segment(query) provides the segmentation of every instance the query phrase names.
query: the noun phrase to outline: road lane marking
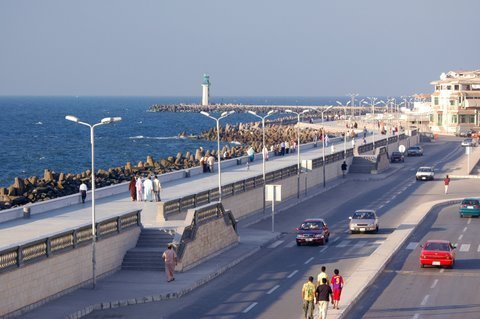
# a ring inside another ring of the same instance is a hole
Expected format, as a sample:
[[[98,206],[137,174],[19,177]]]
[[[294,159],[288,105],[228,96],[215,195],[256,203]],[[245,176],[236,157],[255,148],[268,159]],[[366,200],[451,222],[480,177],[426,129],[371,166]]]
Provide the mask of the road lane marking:
[[[477,249],[477,252],[480,252],[480,244]]]
[[[468,227],[464,227],[463,232],[466,232],[467,228]]]
[[[242,311],[243,313],[247,313],[252,309],[259,303],[256,302],[254,302]]]
[[[459,251],[464,252],[468,252],[470,250],[470,246],[472,245],[469,244],[462,244],[459,250]]]
[[[364,241],[362,240],[358,242],[353,246],[354,250],[355,248],[358,249],[364,247],[367,242],[368,241]]]
[[[332,244],[333,243],[339,240],[340,238],[341,237],[336,237],[332,240]]]
[[[470,217],[467,222],[467,224],[470,224],[472,219]]]
[[[381,206],[378,206],[377,210],[378,210],[384,207],[384,205],[379,205]]]
[[[443,268],[442,269],[441,268],[439,272],[442,273],[446,270]]]
[[[350,245],[351,240],[344,240],[338,244],[337,247],[345,247]]]
[[[433,283],[430,288],[432,289],[435,288],[438,282],[438,279],[435,279]]]
[[[299,270],[295,270],[286,277],[289,278],[290,278],[294,276],[298,271]]]
[[[407,245],[406,249],[408,250],[412,250],[416,249],[417,245],[418,247],[419,242],[411,242]]]
[[[461,241],[463,237],[463,234],[462,234],[458,237],[458,241]]]
[[[293,241],[289,243],[284,247],[291,248],[296,245],[296,241]]]
[[[266,248],[275,248],[282,244],[285,241],[283,240],[278,240],[276,241]]]
[[[420,315],[421,314],[416,313],[413,317],[412,319],[419,319]]]
[[[311,262],[314,258],[315,257],[312,257],[308,259],[304,264],[307,264]]]
[[[323,247],[320,251],[320,253],[322,253],[329,247],[327,246]]]
[[[271,294],[277,289],[281,286],[277,285],[275,286],[269,290],[266,294]]]
[[[429,297],[429,295],[426,295],[423,299],[421,303],[421,306],[425,306],[427,304]]]
[[[372,243],[375,245],[380,245],[384,243],[384,240],[377,240]]]

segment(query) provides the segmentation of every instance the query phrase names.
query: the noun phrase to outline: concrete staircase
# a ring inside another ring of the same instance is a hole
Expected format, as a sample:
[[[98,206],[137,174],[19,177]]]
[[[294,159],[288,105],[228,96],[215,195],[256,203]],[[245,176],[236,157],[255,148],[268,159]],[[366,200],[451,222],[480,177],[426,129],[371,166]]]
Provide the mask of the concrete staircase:
[[[354,156],[352,163],[350,166],[349,173],[359,173],[370,174],[372,170],[375,170],[376,160],[374,157],[370,156],[365,157],[363,156]]]
[[[162,257],[162,253],[166,250],[168,244],[173,241],[173,235],[158,229],[142,229],[136,247],[127,251],[122,262],[122,270],[138,270],[161,271],[165,269]]]

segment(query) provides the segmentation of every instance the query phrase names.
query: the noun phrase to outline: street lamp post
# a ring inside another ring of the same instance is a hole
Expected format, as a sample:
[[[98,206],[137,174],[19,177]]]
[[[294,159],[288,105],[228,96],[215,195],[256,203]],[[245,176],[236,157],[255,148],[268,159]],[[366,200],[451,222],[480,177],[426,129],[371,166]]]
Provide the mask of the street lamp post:
[[[264,116],[257,115],[257,113],[249,110],[248,113],[261,119],[262,121],[262,147],[263,161],[262,165],[263,181],[263,212],[265,213],[266,206],[265,195],[266,173],[265,174],[266,168],[266,154],[269,151],[265,149],[265,119],[270,116],[278,112],[276,110],[272,110],[270,111]]]
[[[210,115],[208,112],[202,111],[199,113],[201,114],[212,119],[216,121],[217,133],[217,147],[218,169],[218,184],[219,198],[219,202],[221,202],[222,198],[221,177],[221,164],[220,143],[220,132],[219,134],[220,127],[219,123],[221,119],[225,118],[230,115],[236,112],[232,110],[233,111],[224,112],[219,116],[221,117],[216,118]]]
[[[112,123],[121,121],[123,119],[120,117],[113,117],[103,118],[100,123],[97,123],[93,125],[81,121],[75,116],[71,115],[67,115],[64,119],[83,125],[90,127],[91,156],[91,187],[92,191],[91,195],[92,201],[92,261],[92,277],[93,289],[95,289],[96,283],[96,243],[97,237],[95,223],[96,225],[95,208],[95,179],[94,156],[94,128],[101,125],[111,124]]]
[[[325,162],[325,142],[326,132],[324,126],[323,128],[322,144],[322,148],[323,166],[323,186],[325,189],[326,185],[326,178],[325,173],[326,175]],[[330,106],[328,107],[322,111],[321,110],[322,122],[323,123],[324,116],[324,112],[326,112],[332,108],[334,106]]]
[[[300,135],[299,130],[300,116],[310,111],[309,109],[304,110],[301,112],[296,112],[292,110],[289,109],[284,111],[287,113],[297,114],[297,198],[301,197],[300,196]]]
[[[336,101],[337,104],[344,107],[344,108],[345,116],[345,128],[349,127],[347,125],[346,109],[346,105],[347,106],[349,105],[351,101],[348,101],[345,106],[343,106],[341,102],[340,101]],[[345,130],[344,137],[344,157],[346,160],[346,146],[347,134],[347,130]]]
[[[355,103],[355,97],[356,97],[360,94],[356,93],[350,93],[346,95],[349,96],[350,96],[351,100],[352,112],[352,116],[355,117],[355,113],[354,109]]]
[[[378,99],[374,97],[369,97],[370,101],[370,105],[372,106],[373,126],[372,131],[373,147],[375,151],[375,134],[374,130],[375,124],[375,106],[378,104],[382,103],[382,101],[375,101]],[[365,101],[363,103],[368,105],[369,103]]]

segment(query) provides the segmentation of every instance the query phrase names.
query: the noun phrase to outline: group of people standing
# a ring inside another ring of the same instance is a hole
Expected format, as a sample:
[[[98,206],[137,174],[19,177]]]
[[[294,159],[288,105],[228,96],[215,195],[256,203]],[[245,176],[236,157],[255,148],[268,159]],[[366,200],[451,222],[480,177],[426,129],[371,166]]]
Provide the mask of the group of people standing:
[[[200,158],[200,164],[202,167],[204,174],[205,172],[209,172],[214,173],[215,157],[211,155],[205,155]]]
[[[297,145],[298,144],[294,141],[288,142],[290,141],[284,141],[282,142],[271,146],[271,151],[273,151],[275,156],[284,156],[285,154],[294,153],[296,149]]]
[[[318,305],[319,319],[326,319],[327,317],[328,306],[330,299],[334,309],[339,309],[339,302],[344,283],[343,277],[339,275],[339,270],[335,269],[332,277],[330,280],[326,272],[326,267],[322,266],[319,275],[318,273],[316,286],[314,283],[314,277],[312,276],[308,277],[308,281],[302,286],[302,297],[304,317],[306,319],[314,319],[314,313],[315,305]]]
[[[161,189],[161,185],[160,181],[155,174],[152,180],[152,176],[148,176],[147,178],[143,179],[139,176],[132,178],[129,184],[129,190],[131,197],[132,201],[148,201],[152,202],[154,200],[158,202],[161,201],[160,194]]]

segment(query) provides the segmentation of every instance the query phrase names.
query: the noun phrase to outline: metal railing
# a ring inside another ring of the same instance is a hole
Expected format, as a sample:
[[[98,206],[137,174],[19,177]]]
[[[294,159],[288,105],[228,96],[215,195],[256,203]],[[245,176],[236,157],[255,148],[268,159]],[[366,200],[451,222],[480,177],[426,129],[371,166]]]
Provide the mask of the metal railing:
[[[92,233],[91,226],[83,226],[77,228],[17,246],[0,251],[0,272],[16,269],[24,265],[34,263],[67,251],[90,244],[92,239]],[[140,226],[141,218],[141,210],[136,210],[120,216],[107,219],[96,224],[97,236],[97,240],[101,240],[110,236],[121,233],[122,230],[136,226]]]

